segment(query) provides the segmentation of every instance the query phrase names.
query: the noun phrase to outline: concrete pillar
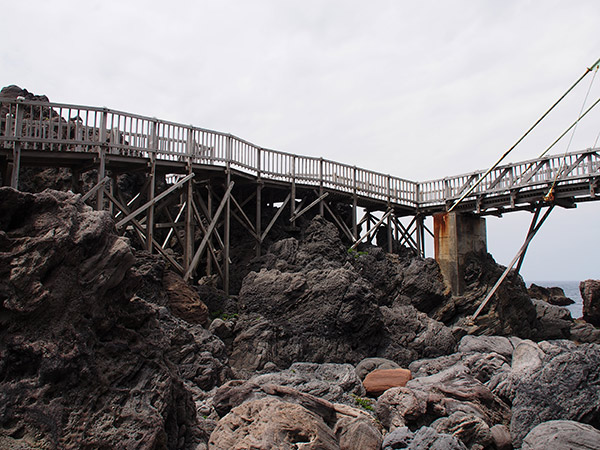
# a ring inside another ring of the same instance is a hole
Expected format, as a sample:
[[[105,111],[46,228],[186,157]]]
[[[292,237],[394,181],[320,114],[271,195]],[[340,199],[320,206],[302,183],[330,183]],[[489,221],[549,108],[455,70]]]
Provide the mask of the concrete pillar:
[[[487,252],[486,228],[485,219],[474,214],[462,213],[441,213],[434,215],[435,258],[440,267],[446,283],[453,295],[461,295],[464,291],[464,271],[467,254],[473,252]]]

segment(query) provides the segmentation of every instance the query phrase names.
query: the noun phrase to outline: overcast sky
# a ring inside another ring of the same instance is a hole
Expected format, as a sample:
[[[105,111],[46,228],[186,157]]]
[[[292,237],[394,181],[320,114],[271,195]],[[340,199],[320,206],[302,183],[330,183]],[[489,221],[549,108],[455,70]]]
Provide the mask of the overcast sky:
[[[0,85],[15,84],[58,102],[102,106],[228,132],[262,146],[294,153],[322,157],[418,181],[489,168],[580,75],[600,57],[600,1],[584,0],[359,1],[271,0],[237,1],[19,0],[4,3],[0,22],[4,42],[0,47]],[[529,280],[565,280],[600,279],[598,225],[600,202],[581,205],[575,210],[553,212],[531,247],[521,273]],[[592,78],[591,74],[553,116],[506,159],[513,162],[537,157],[577,116]],[[524,212],[488,219],[488,248],[499,263],[508,264],[522,243],[532,214]],[[569,150],[591,147],[600,131],[600,112],[581,122]],[[588,106],[600,96],[600,75],[591,88]],[[568,138],[550,153],[562,154],[568,147]]]

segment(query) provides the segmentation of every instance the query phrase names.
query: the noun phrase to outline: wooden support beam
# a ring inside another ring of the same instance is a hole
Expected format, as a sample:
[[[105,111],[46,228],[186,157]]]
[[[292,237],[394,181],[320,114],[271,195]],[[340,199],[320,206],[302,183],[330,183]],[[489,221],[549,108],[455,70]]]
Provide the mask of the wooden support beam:
[[[183,213],[185,209],[186,203],[183,203],[180,208],[176,217],[174,221],[173,220],[171,215],[168,209],[166,209],[166,213],[169,219],[170,220],[176,224],[179,222],[180,218]],[[179,240],[180,238],[177,233],[173,228],[171,228],[168,233],[166,237],[162,246],[163,250],[166,247],[172,236],[174,232]]]
[[[291,196],[291,192],[286,198],[281,206],[278,210],[273,218],[265,230],[261,237],[261,242],[263,242],[273,226],[283,211],[290,200]]]
[[[356,249],[360,243],[364,240],[379,228],[379,227],[387,218],[394,211],[390,208],[382,217],[372,228],[367,231],[365,235],[357,240],[351,247],[352,250]]]
[[[223,273],[219,265],[217,256],[216,251],[212,243],[212,239],[208,239],[207,246],[211,256],[211,258],[207,258],[207,262],[212,259],[221,279],[223,280]],[[207,230],[203,223],[198,209],[194,201],[192,203],[195,217],[198,224],[201,230],[205,234],[207,234]]]
[[[256,250],[256,256],[259,257],[261,256],[262,248],[262,234],[261,236],[262,230],[262,184],[260,181],[257,183],[256,196],[257,200],[256,201],[256,224],[255,229],[256,233],[259,238],[257,241]]]
[[[181,187],[189,180],[194,177],[194,173],[191,173],[185,177],[163,192],[150,201],[147,202],[133,212],[128,215],[123,219],[116,224],[117,228],[121,227],[134,218],[139,214],[147,209],[151,205],[156,203],[168,195],[175,190]]]
[[[183,256],[184,268],[189,269],[193,257],[194,235],[193,212],[192,204],[193,200],[193,178],[190,178],[188,182],[186,191],[185,228],[184,243],[185,243]],[[193,174],[191,164],[188,164],[188,176]]]
[[[165,252],[158,242],[157,243],[154,239],[153,243],[154,247],[180,274],[184,274],[184,269],[172,256]],[[108,190],[105,194],[113,204],[125,214],[128,214],[128,209],[119,202]],[[131,222],[140,235],[141,239],[145,242],[144,235],[145,228],[135,219],[131,219]]]
[[[193,258],[190,266],[186,272],[184,278],[187,281],[191,277],[197,266],[202,253],[207,244],[208,239],[212,234],[215,228],[219,218],[221,214],[225,208],[234,185],[234,181],[231,181],[227,190],[212,220],[207,229],[207,232],[203,238],[200,245],[196,251]]]
[[[147,179],[148,183],[147,192],[148,201],[151,202],[148,208],[146,216],[147,218],[146,228],[147,230],[147,246],[146,250],[151,253],[153,247],[152,242],[154,239],[154,217],[155,211],[154,207],[155,189],[155,181],[156,175],[155,170],[156,170],[154,158],[153,157],[150,166],[150,171],[149,175]]]
[[[334,220],[338,226],[342,231],[349,239],[351,242],[355,242],[352,234],[344,222],[338,218],[336,214],[334,213],[326,202],[324,202],[324,206]]]
[[[324,193],[324,194],[320,196],[306,207],[300,211],[298,213],[297,211],[293,212],[291,219],[290,217],[290,222],[293,222],[298,218],[308,211],[318,203],[320,202],[330,194],[328,193]]]
[[[233,195],[231,195],[231,200],[234,204],[234,205],[239,211],[243,218],[245,222],[241,221],[238,217],[238,220],[243,226],[244,224],[249,227],[248,230],[251,234],[257,238],[256,231],[254,226],[242,208]]]
[[[537,224],[530,227],[526,240],[509,265],[508,265],[503,273],[496,283],[489,292],[481,304],[477,309],[471,319],[475,320],[490,300],[515,264],[527,250],[528,246],[535,235],[541,227],[554,207],[554,205],[551,205]],[[533,218],[537,221],[537,215]]]
[[[106,176],[101,180],[84,195],[81,197],[81,201],[84,202],[86,201],[94,195],[99,189],[103,187],[104,184],[110,180],[110,177]]]

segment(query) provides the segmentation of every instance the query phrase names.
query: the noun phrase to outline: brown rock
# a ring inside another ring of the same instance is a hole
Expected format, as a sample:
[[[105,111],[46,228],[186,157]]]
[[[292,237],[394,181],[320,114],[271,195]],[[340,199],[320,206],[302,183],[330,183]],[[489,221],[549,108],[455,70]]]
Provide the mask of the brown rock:
[[[411,372],[406,369],[399,368],[397,369],[381,369],[375,370],[368,374],[363,381],[363,385],[368,394],[372,396],[378,396],[384,393],[388,389],[395,387],[403,387],[411,378]]]
[[[288,403],[273,397],[267,397],[259,399],[248,401],[235,408],[219,421],[209,440],[209,450],[251,449],[260,450],[274,449],[289,450],[300,448],[308,450],[316,449],[325,450],[340,450],[339,444],[333,432],[326,424],[321,417],[297,404]]]
[[[166,271],[163,277],[163,285],[167,292],[169,300],[169,307],[174,315],[190,323],[199,324],[205,326],[208,324],[208,309],[205,304],[201,301],[197,292],[177,274],[171,271]]]

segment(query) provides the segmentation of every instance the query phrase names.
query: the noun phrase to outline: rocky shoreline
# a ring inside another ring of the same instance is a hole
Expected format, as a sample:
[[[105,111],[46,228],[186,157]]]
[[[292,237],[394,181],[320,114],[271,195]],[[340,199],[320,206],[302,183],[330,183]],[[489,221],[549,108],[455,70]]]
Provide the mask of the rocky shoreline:
[[[35,195],[0,187],[0,448],[87,449],[131,448],[148,449],[421,449],[600,448],[600,331],[597,327],[600,281],[588,280],[581,285],[586,306],[585,321],[574,321],[566,309],[532,297],[519,275],[511,274],[475,324],[468,319],[503,269],[487,254],[472,254],[465,295],[451,297],[434,260],[415,257],[407,251],[389,255],[375,246],[348,253],[334,226],[319,216],[300,220],[299,231],[275,241],[264,256],[247,261],[238,295],[229,297],[209,285],[189,286],[158,257],[134,248],[129,240],[116,234],[111,215],[90,209],[73,193],[47,190]]]

